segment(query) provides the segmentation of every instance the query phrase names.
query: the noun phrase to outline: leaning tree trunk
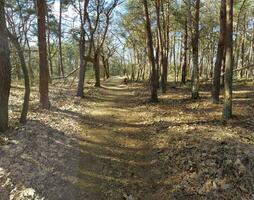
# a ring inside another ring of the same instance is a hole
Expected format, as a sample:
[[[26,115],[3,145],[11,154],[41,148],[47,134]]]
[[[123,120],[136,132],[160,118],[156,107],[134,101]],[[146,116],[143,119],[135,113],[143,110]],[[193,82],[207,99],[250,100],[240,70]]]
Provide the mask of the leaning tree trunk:
[[[198,60],[199,56],[199,24],[200,0],[196,0],[195,10],[194,27],[194,32],[192,38],[193,61],[192,80],[192,99],[198,99],[199,97],[199,58]]]
[[[225,81],[224,85],[225,89],[224,94],[224,104],[223,117],[226,119],[230,119],[232,116],[232,89],[233,69],[233,0],[226,0],[226,35],[225,40],[226,46],[225,44],[226,54],[225,74]]]
[[[220,19],[220,33],[217,52],[216,61],[214,69],[213,78],[213,82],[212,95],[213,103],[219,103],[220,87],[221,72],[223,57],[225,45],[224,43],[225,39],[226,13],[226,0],[221,0]]]
[[[20,119],[20,123],[26,123],[27,119],[27,115],[29,106],[30,88],[29,73],[27,68],[23,51],[20,45],[16,36],[11,34],[7,29],[7,34],[9,38],[17,50],[18,55],[20,60],[21,66],[23,72],[24,78],[25,92],[24,97],[23,106]]]
[[[5,15],[4,6],[4,0],[0,1],[0,132],[6,131],[8,128],[8,106],[10,89],[11,75],[10,59],[8,42],[7,37],[5,33],[6,27]]]
[[[158,89],[157,82],[157,73],[155,60],[154,53],[153,43],[151,27],[150,18],[149,13],[147,0],[143,0],[144,7],[145,11],[146,25],[147,41],[148,49],[148,55],[150,60],[151,68],[152,66],[151,73],[151,101],[154,102],[158,102],[157,87]]]
[[[48,94],[48,89],[49,73],[47,57],[47,53],[46,36],[45,17],[46,15],[46,2],[41,0],[37,0],[38,28],[38,36],[39,56],[39,79],[40,101],[42,108],[46,109],[50,109],[50,104]]]

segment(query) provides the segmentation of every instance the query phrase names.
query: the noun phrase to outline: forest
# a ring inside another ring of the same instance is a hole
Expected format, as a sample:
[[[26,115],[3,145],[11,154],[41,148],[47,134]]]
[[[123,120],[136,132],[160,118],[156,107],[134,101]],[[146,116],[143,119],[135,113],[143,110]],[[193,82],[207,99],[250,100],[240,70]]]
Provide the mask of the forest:
[[[254,8],[254,0],[0,0],[0,200],[179,200],[204,200],[208,199],[245,200],[254,199]]]

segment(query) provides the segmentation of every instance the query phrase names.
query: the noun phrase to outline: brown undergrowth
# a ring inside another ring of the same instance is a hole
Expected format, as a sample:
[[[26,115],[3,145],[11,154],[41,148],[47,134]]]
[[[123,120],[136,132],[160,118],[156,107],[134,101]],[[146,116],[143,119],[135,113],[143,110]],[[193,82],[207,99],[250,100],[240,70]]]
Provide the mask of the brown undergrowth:
[[[0,140],[0,193],[1,199],[48,199],[52,200],[69,199],[99,200],[110,199],[125,199],[129,200],[148,199],[249,199],[254,199],[254,161],[253,157],[254,149],[254,88],[250,85],[242,85],[234,87],[234,118],[227,122],[222,119],[222,103],[217,105],[212,104],[210,100],[210,86],[203,85],[201,89],[201,99],[194,101],[190,99],[189,88],[183,87],[169,88],[167,94],[159,94],[159,104],[152,104],[147,100],[149,96],[148,88],[140,83],[130,83],[124,86],[122,78],[115,77],[103,82],[103,88],[87,87],[85,99],[75,97],[75,86],[59,85],[50,88],[51,110],[40,110],[38,103],[38,94],[36,89],[32,89],[31,106],[28,123],[23,126],[16,124],[22,101],[22,87],[13,87],[11,93],[10,109],[11,129]]]

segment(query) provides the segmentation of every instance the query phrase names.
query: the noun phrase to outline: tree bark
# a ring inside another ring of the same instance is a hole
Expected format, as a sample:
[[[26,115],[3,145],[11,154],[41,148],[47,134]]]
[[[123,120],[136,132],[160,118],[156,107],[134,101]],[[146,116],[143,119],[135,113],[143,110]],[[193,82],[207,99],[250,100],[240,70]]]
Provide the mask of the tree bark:
[[[48,89],[49,73],[47,57],[47,53],[46,34],[45,20],[46,12],[46,2],[43,0],[37,0],[37,4],[38,26],[38,36],[39,56],[39,84],[40,98],[40,102],[43,109],[48,109],[50,108],[50,104],[48,94]]]
[[[32,67],[31,50],[31,49],[28,36],[28,29],[25,30],[25,24],[22,12],[22,8],[20,0],[16,0],[17,3],[19,8],[19,14],[22,24],[22,30],[24,35],[25,43],[27,44],[28,52],[28,74],[30,78],[28,79],[34,80],[34,73]]]
[[[185,22],[184,39],[184,60],[182,68],[182,76],[181,80],[182,84],[186,84],[187,70],[187,59],[188,43],[188,22],[186,18]]]
[[[25,124],[27,120],[27,116],[29,107],[30,87],[29,74],[25,60],[24,54],[22,49],[16,36],[11,34],[7,29],[7,34],[10,40],[13,44],[17,50],[18,55],[20,60],[21,66],[23,73],[24,77],[24,81],[25,89],[24,98],[22,110],[21,112],[20,123]]]
[[[226,0],[226,31],[225,44],[226,54],[225,73],[225,79],[224,104],[223,117],[226,119],[230,119],[232,116],[232,89],[233,69],[233,0]]]
[[[6,28],[5,13],[4,7],[5,3],[5,1],[3,0],[1,1],[0,2],[0,132],[6,131],[8,128],[8,106],[10,90],[11,76],[10,56],[9,51],[8,41],[7,37],[5,33]]]
[[[82,97],[83,99],[84,95],[84,87],[85,79],[86,63],[87,63],[85,59],[85,31],[84,27],[86,20],[87,12],[87,8],[89,1],[90,0],[85,0],[84,5],[83,16],[82,13],[81,9],[80,11],[80,38],[79,45],[80,43],[79,52],[80,66],[79,77],[78,88],[77,92],[77,96]],[[91,52],[91,50],[88,51]],[[90,52],[89,55],[90,57]]]
[[[51,33],[50,26],[50,21],[48,13],[48,10],[47,12],[47,38],[48,54],[49,65],[50,73],[50,77],[53,77],[53,67],[51,54],[51,50],[50,37]]]
[[[219,103],[220,88],[221,72],[223,57],[225,45],[224,43],[225,39],[226,17],[226,0],[221,0],[220,17],[220,33],[217,52],[216,61],[214,69],[213,78],[212,97],[213,103]]]
[[[200,8],[200,0],[196,0],[195,10],[194,27],[194,33],[192,37],[192,41],[193,57],[193,62],[192,79],[192,99],[198,99],[199,97],[199,26]]]
[[[104,74],[105,74],[104,78],[109,79],[110,78],[109,67],[109,61],[107,57],[106,59],[104,55],[101,55],[102,60],[104,69]]]
[[[95,72],[95,78],[96,84],[95,82],[95,87],[101,87],[100,82],[100,66],[99,57],[100,53],[96,51],[94,55],[94,59],[93,64]]]
[[[155,60],[154,53],[153,43],[151,27],[150,18],[149,13],[147,0],[143,0],[144,8],[145,12],[146,24],[147,42],[148,50],[148,55],[150,60],[151,68],[152,66],[151,73],[151,102],[158,102],[157,88],[157,73]]]
[[[59,24],[58,28],[59,38],[58,37],[59,43],[59,76],[64,76],[64,68],[63,63],[62,48],[62,9],[63,7],[62,0],[60,0],[59,15]]]
[[[164,13],[163,2],[160,1],[162,0],[156,0],[156,15],[157,23],[158,41],[158,48],[159,52],[158,59],[160,59],[160,62],[157,69],[160,69],[160,65],[162,68],[161,81],[161,85],[162,93],[166,93],[167,88],[167,84],[168,66],[168,60],[167,53],[166,44],[168,41],[166,40],[167,30],[168,32],[167,28],[161,25],[161,17],[162,15],[162,19],[163,25],[165,24],[164,21],[165,23]],[[164,35],[163,33],[164,30]],[[158,61],[159,63],[159,60]]]

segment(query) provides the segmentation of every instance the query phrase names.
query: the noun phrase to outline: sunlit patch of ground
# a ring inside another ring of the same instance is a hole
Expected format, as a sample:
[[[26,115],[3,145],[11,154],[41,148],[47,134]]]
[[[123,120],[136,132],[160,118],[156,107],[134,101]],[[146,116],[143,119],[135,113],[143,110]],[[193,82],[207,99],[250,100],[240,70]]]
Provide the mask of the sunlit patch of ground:
[[[149,93],[149,88],[139,83],[124,85],[122,77],[114,77],[102,83],[103,88],[94,88],[90,85],[85,88],[86,95],[84,99],[75,97],[75,85],[57,86],[50,87],[51,110],[47,111],[39,109],[37,88],[33,88],[28,124],[24,126],[15,124],[19,115],[22,102],[22,87],[13,87],[11,92],[10,111],[12,129],[7,134],[7,138],[1,137],[0,144],[0,181],[1,185],[0,192],[1,198],[9,199],[10,195],[16,194],[15,199],[50,199],[54,200],[71,199],[83,200],[125,199],[129,200],[158,199],[250,199],[254,199],[254,161],[253,157],[254,149],[254,85],[234,87],[234,118],[227,122],[222,119],[222,103],[217,105],[212,104],[210,98],[210,86],[201,86],[201,99],[194,101],[190,99],[190,91],[185,87],[169,88],[167,94],[159,96],[160,101],[157,105],[148,103]]]

